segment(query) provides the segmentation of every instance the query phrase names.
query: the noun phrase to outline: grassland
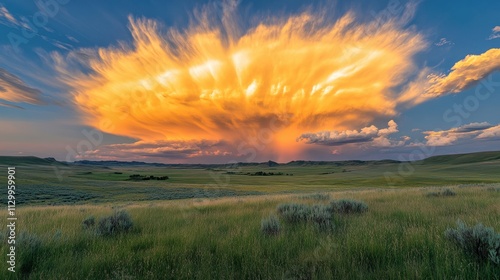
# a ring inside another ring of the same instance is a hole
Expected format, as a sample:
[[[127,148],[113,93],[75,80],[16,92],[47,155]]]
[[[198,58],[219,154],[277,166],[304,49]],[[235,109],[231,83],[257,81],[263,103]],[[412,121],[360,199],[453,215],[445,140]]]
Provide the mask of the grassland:
[[[500,229],[500,193],[487,187],[464,187],[455,189],[457,196],[439,198],[426,196],[428,189],[383,190],[331,192],[332,197],[361,199],[369,205],[369,211],[362,215],[334,217],[334,231],[322,232],[309,225],[283,225],[283,231],[276,237],[263,237],[259,227],[261,218],[274,211],[279,202],[304,201],[296,195],[277,195],[248,197],[124,204],[40,207],[22,207],[19,216],[19,228],[41,239],[40,248],[19,248],[26,254],[33,254],[31,261],[19,274],[30,279],[499,279],[500,268],[489,263],[478,263],[445,240],[443,232],[459,219],[471,223],[482,222],[487,225]],[[115,237],[101,237],[83,229],[81,221],[89,215],[102,216],[112,213],[114,207],[127,208],[135,223],[133,232]],[[0,254],[5,255],[7,250],[3,246]],[[0,270],[5,271],[5,263],[2,263]]]
[[[232,196],[247,195],[326,191],[336,190],[392,188],[473,184],[484,184],[500,182],[500,152],[487,152],[465,155],[439,156],[411,163],[388,161],[363,162],[359,161],[339,162],[295,162],[273,166],[267,164],[243,165],[235,167],[231,165],[203,166],[136,166],[130,165],[116,166],[67,164],[33,157],[18,158],[14,157],[0,157],[0,169],[6,169],[7,165],[17,166],[17,182],[20,186],[18,203],[32,205],[54,205],[145,201]],[[170,176],[167,181],[128,181],[129,176],[135,174],[154,176]],[[294,176],[248,176],[257,172],[292,174]],[[6,204],[3,199],[0,204]]]
[[[258,165],[241,167],[238,174],[227,174],[229,168],[223,166],[200,168],[137,166],[75,166],[56,163],[59,171],[64,171],[60,181],[55,175],[53,162],[17,163],[18,199],[23,202],[18,209],[18,270],[17,274],[7,273],[6,261],[0,262],[0,279],[500,279],[500,267],[490,262],[480,262],[464,253],[444,238],[444,231],[459,219],[471,224],[482,223],[500,232],[500,176],[498,172],[500,161],[490,154],[483,160],[450,158],[430,159],[412,164],[414,172],[405,175],[399,184],[388,185],[383,174],[387,172],[398,173],[399,162],[378,162],[318,165],[314,163],[305,163],[275,166]],[[288,202],[309,203],[326,203],[322,200],[304,199],[304,193],[325,191],[334,199],[348,198],[366,201],[368,212],[358,215],[333,215],[333,229],[322,232],[310,224],[289,224],[281,221],[282,230],[278,236],[264,236],[260,230],[260,220],[275,212],[278,204]],[[82,221],[89,216],[103,217],[119,209],[126,209],[135,224],[130,232],[109,237],[96,235],[94,231],[82,228]],[[126,180],[130,174],[169,176],[170,180],[137,182]],[[294,176],[248,176],[244,174],[258,171],[292,173]],[[428,196],[441,191],[449,187],[457,196]],[[2,257],[7,254],[5,233],[0,231],[2,240],[0,250]],[[0,213],[0,219],[7,220],[5,211]]]

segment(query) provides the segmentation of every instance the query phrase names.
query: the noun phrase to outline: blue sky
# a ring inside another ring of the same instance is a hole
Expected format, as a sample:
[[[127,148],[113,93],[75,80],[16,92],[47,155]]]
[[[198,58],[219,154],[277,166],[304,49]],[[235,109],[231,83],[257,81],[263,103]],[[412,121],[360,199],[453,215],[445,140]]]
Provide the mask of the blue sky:
[[[364,112],[358,121],[346,121],[318,126],[312,125],[295,134],[282,134],[301,144],[299,153],[285,157],[275,150],[274,139],[258,144],[246,143],[251,152],[243,153],[238,147],[242,140],[227,134],[227,127],[217,127],[205,134],[184,132],[190,129],[173,129],[161,136],[141,132],[137,125],[120,124],[121,130],[106,129],[96,125],[98,109],[87,110],[84,104],[75,102],[74,96],[88,93],[61,77],[75,73],[89,79],[88,84],[96,85],[91,74],[97,69],[84,66],[61,65],[75,53],[95,54],[99,48],[108,50],[115,49],[125,52],[121,45],[132,46],[134,41],[130,20],[148,19],[162,26],[163,30],[171,28],[182,32],[199,23],[195,11],[211,10],[212,20],[219,22],[224,15],[224,5],[235,4],[212,1],[179,1],[174,3],[165,1],[53,1],[46,11],[35,1],[0,1],[0,105],[0,155],[33,155],[63,160],[94,159],[114,159],[171,162],[227,162],[231,160],[273,160],[284,161],[295,159],[324,160],[402,158],[423,147],[435,147],[435,154],[498,150],[500,136],[498,106],[500,102],[500,66],[498,51],[500,43],[499,1],[372,1],[368,4],[363,1],[312,1],[305,5],[303,1],[239,1],[235,13],[243,34],[263,22],[284,21],[288,18],[308,12],[314,16],[320,15],[326,24],[333,23],[350,11],[356,15],[354,30],[365,23],[402,18],[408,6],[414,6],[412,17],[394,27],[400,34],[411,33],[410,38],[419,36],[425,46],[408,54],[412,64],[401,66],[407,73],[396,86],[386,89],[397,93],[406,91],[409,84],[417,82],[417,76],[422,73],[442,75],[436,85],[435,97],[416,102],[402,102],[391,108],[394,112],[370,114],[365,107],[355,109]],[[155,122],[155,131],[159,131],[162,118],[176,118],[177,115],[152,117],[156,110],[128,117],[139,123]],[[452,68],[457,62],[464,61],[468,55],[482,56],[481,63],[489,64],[485,68],[471,60],[455,72],[464,76],[451,81]],[[102,140],[87,146],[89,133]],[[13,87],[5,92],[11,96],[1,96],[1,88]],[[237,109],[233,112],[221,112],[219,117],[238,113]],[[437,89],[451,87],[457,89],[452,92]],[[104,65],[111,63],[99,57],[98,61]],[[79,149],[83,152],[79,155],[68,152]],[[449,85],[463,81],[464,86]],[[248,120],[242,117],[237,119],[247,124]],[[194,114],[193,119],[207,117]],[[209,120],[216,122],[213,112]],[[342,110],[338,108],[333,112],[338,115]],[[56,55],[62,60],[54,63]],[[302,119],[295,127],[301,127]]]

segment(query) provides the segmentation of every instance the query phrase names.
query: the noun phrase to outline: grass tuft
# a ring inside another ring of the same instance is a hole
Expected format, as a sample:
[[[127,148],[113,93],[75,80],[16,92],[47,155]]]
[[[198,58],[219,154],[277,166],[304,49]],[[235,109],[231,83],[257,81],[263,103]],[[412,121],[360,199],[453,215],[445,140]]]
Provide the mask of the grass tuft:
[[[16,242],[20,250],[20,267],[19,269],[21,273],[26,275],[32,272],[42,252],[41,248],[42,246],[42,242],[40,238],[36,235],[32,233],[25,232],[21,232]]]

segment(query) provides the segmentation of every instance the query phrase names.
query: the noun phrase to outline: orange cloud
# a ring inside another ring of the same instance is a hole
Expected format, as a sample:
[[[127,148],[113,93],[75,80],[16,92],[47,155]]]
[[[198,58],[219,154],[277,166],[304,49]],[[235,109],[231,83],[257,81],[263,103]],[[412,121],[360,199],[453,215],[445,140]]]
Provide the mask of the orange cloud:
[[[16,76],[4,69],[0,68],[0,106],[5,106],[17,108],[22,108],[18,106],[13,104],[5,103],[5,101],[19,103],[43,104],[40,98],[42,93],[41,91],[35,88],[30,87],[26,83]]]
[[[133,160],[151,160],[151,158],[167,158],[175,161],[179,163],[183,162],[187,163],[191,160],[195,162],[208,158],[217,158],[221,162],[228,162],[229,156],[236,157],[241,156],[231,152],[231,147],[222,141],[211,141],[202,140],[198,141],[140,141],[129,144],[116,144],[99,146],[95,150],[87,151],[76,156],[77,160],[91,159],[112,160],[122,160],[126,159]]]
[[[459,61],[451,68],[451,72],[447,75],[438,75],[432,74],[428,76],[429,87],[426,89],[426,93],[433,96],[437,96],[449,93],[458,93],[472,86],[492,73],[496,71],[500,70],[500,48],[495,48],[489,50],[482,54],[478,55],[468,55],[463,59]]]
[[[172,29],[166,31],[154,20],[130,18],[130,29],[133,39],[133,45],[121,43],[113,47],[71,52],[67,58],[54,53],[59,78],[69,86],[74,95],[74,100],[88,124],[110,133],[129,136],[146,141],[180,141],[193,139],[222,140],[235,143],[262,138],[264,134],[272,134],[264,142],[281,154],[289,154],[303,144],[294,140],[305,131],[342,130],[360,127],[378,118],[396,116],[401,94],[393,89],[402,84],[415,69],[413,56],[427,46],[423,37],[412,29],[406,29],[396,20],[357,23],[354,13],[349,13],[330,23],[325,15],[307,12],[286,18],[270,18],[244,31],[235,29],[234,7],[228,4],[218,25],[210,12],[204,10],[198,18],[198,23],[183,31]],[[78,67],[84,67],[86,71],[78,71]]]

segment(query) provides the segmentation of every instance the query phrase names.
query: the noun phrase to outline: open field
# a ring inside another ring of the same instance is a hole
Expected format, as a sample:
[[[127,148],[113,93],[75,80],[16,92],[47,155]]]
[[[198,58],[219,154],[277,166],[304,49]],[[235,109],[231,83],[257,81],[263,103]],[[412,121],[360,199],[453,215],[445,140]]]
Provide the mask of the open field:
[[[397,184],[388,184],[384,176],[385,171],[397,173],[400,162],[355,162],[321,164],[307,163],[272,166],[263,164],[230,169],[224,166],[196,167],[68,165],[62,163],[17,161],[11,165],[17,166],[16,198],[20,205],[17,211],[18,257],[17,274],[8,273],[5,279],[500,279],[500,266],[487,261],[479,261],[466,254],[444,237],[445,230],[456,225],[459,219],[471,225],[481,223],[500,232],[500,160],[492,153],[473,156],[431,159],[410,164],[416,169]],[[325,204],[330,200],[343,198],[362,200],[369,206],[366,213],[349,215],[333,214],[332,223],[327,230],[321,230],[310,223],[292,224],[280,218],[281,230],[277,236],[266,236],[261,231],[261,220],[276,212],[276,208],[280,203]],[[82,221],[92,215],[97,220],[123,208],[130,214],[133,224],[129,232],[110,236],[97,235],[95,230],[83,228]],[[149,180],[139,182],[127,180],[132,174],[170,176],[166,181]],[[305,193],[317,192],[331,196],[326,201],[304,197]],[[7,255],[6,232],[2,230],[0,254]],[[294,175],[254,176],[246,175],[261,171]],[[457,194],[453,196],[428,195],[448,189]],[[59,181],[55,175],[54,166],[65,172]],[[8,267],[4,260],[0,265],[1,276]],[[7,166],[7,160],[0,157],[1,169]],[[0,218],[5,221],[7,212],[2,211]],[[220,185],[215,178],[222,178]]]
[[[310,225],[296,225],[284,224],[280,236],[264,236],[260,231],[260,220],[274,210],[279,203],[294,201],[313,204],[294,195],[276,195],[239,198],[231,198],[125,204],[40,207],[24,207],[19,210],[19,228],[40,240],[40,246],[28,245],[21,247],[20,274],[30,279],[499,279],[500,268],[490,263],[477,263],[446,240],[443,233],[447,227],[454,226],[457,218],[473,224],[479,221],[500,230],[500,192],[487,187],[465,187],[453,189],[458,193],[453,197],[427,197],[428,189],[415,188],[400,190],[345,191],[331,193],[332,198],[352,198],[364,200],[369,206],[369,212],[354,216],[334,216],[334,229],[324,233]],[[98,236],[82,228],[82,220],[90,215],[98,217],[111,214],[114,206],[129,210],[135,225],[130,233],[112,237]],[[5,245],[0,252],[6,254]],[[6,269],[2,262],[2,272]]]
[[[366,162],[359,161],[337,162],[295,162],[270,166],[266,163],[260,164],[244,164],[236,167],[231,165],[189,166],[91,165],[73,165],[33,158],[18,158],[0,157],[0,168],[6,169],[7,163],[17,167],[17,183],[22,186],[18,189],[20,204],[41,205],[52,205],[120,202],[124,201],[163,200],[191,198],[200,198],[278,193],[308,192],[352,189],[391,188],[493,183],[500,182],[500,151],[462,155],[438,156],[415,162],[378,161]],[[161,176],[169,176],[169,180],[159,181],[129,181],[129,176],[135,174]],[[283,173],[283,175],[265,176],[249,176],[257,172],[274,173]]]

